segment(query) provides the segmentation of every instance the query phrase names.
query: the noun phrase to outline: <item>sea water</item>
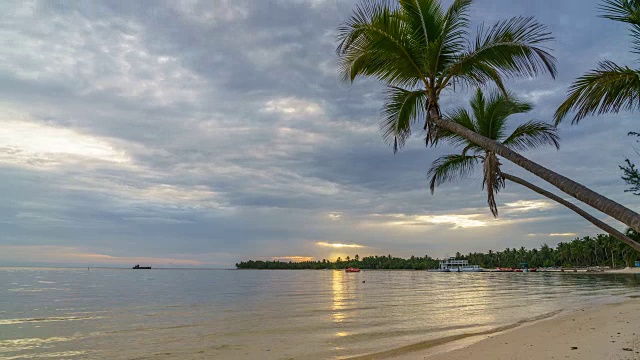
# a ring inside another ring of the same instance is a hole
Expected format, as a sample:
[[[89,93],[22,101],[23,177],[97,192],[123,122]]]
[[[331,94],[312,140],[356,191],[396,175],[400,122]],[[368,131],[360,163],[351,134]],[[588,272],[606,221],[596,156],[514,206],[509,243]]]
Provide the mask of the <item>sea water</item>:
[[[298,271],[204,270],[154,269],[150,270],[100,269],[0,268],[0,359],[58,358],[63,359],[322,359],[342,358],[374,353],[455,335],[482,332],[552,313],[559,310],[584,306],[590,303],[639,293],[640,275],[553,273],[429,273],[423,271],[365,271],[351,274],[336,270]]]

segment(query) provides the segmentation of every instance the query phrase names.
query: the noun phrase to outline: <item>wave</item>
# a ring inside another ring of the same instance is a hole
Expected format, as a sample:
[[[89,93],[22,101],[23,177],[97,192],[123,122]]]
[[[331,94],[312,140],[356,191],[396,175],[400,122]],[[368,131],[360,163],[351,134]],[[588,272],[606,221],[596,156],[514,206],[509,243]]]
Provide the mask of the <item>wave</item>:
[[[8,357],[3,357],[2,360],[12,360],[23,359],[44,358],[59,358],[68,359],[72,357],[77,357],[85,355],[89,353],[88,351],[65,351],[63,352],[56,352],[44,353],[19,355]]]
[[[77,316],[73,316],[69,317],[55,317],[33,318],[7,319],[0,320],[0,325],[10,325],[27,323],[46,322],[76,321],[87,320],[101,319],[106,317],[100,316],[87,317]]]
[[[69,341],[83,338],[77,334],[76,336],[64,337],[36,338],[26,338],[10,340],[0,340],[0,353],[5,352],[14,352],[30,350],[49,344]]]

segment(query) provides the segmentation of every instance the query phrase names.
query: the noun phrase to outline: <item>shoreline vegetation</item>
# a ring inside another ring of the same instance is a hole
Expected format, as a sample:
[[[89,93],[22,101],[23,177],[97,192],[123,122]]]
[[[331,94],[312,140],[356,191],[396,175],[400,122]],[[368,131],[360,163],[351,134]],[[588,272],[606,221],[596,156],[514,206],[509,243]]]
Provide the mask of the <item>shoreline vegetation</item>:
[[[538,248],[529,249],[523,248],[507,248],[501,251],[490,250],[485,253],[474,252],[464,255],[459,252],[455,254],[456,259],[463,259],[487,269],[500,267],[505,268],[516,268],[526,262],[531,267],[536,268],[540,267],[589,268],[593,267],[608,268],[631,268],[640,256],[639,252],[610,235],[600,234],[594,237],[588,236],[575,239],[569,242],[561,242],[554,248],[544,244]],[[420,270],[434,269],[439,267],[440,259],[434,258],[427,255],[420,257],[412,256],[407,259],[396,257],[390,255],[360,257],[357,253],[353,258],[348,256],[343,259],[339,257],[334,261],[326,259],[315,261],[290,262],[270,260],[253,260],[243,261],[236,264],[237,269],[299,270],[304,269],[320,270],[325,269],[344,269],[348,267],[356,267],[361,269]],[[636,239],[638,234],[634,232],[631,235]]]

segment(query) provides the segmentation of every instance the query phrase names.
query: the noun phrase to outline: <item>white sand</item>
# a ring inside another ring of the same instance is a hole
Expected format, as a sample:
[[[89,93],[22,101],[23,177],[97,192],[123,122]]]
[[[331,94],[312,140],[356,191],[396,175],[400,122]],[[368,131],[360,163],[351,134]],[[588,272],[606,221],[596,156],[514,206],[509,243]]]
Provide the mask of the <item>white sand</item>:
[[[505,332],[465,340],[474,344],[444,353],[442,351],[455,347],[465,346],[464,343],[441,345],[443,346],[403,354],[390,358],[399,360],[420,359],[431,359],[463,360],[476,359],[512,360],[564,359],[589,360],[619,359],[640,360],[640,299],[636,298],[622,303],[601,305],[561,314],[555,317],[522,326]]]

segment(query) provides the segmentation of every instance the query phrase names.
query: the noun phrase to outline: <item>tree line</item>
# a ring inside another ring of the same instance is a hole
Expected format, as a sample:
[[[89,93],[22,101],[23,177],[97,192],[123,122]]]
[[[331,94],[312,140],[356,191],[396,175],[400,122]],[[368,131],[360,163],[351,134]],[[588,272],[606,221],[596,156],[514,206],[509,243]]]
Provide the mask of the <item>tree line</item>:
[[[526,262],[531,267],[592,267],[596,266],[609,267],[633,267],[636,260],[640,258],[640,253],[628,245],[607,234],[601,234],[594,236],[587,236],[567,242],[561,242],[554,248],[544,244],[538,248],[529,249],[523,248],[507,248],[501,251],[490,250],[485,253],[474,252],[464,255],[459,252],[455,254],[456,259],[462,259],[485,268],[506,267],[519,267],[521,263]],[[360,257],[356,254],[353,258],[347,257],[343,259],[339,257],[334,261],[327,260],[294,262],[251,260],[235,264],[237,269],[286,269],[291,270],[314,269],[344,269],[348,267],[357,267],[363,269],[392,269],[423,270],[439,268],[440,260],[427,255],[420,257],[412,256],[407,259],[396,257],[390,255]],[[627,235],[637,241],[640,237],[636,231],[628,230]]]

